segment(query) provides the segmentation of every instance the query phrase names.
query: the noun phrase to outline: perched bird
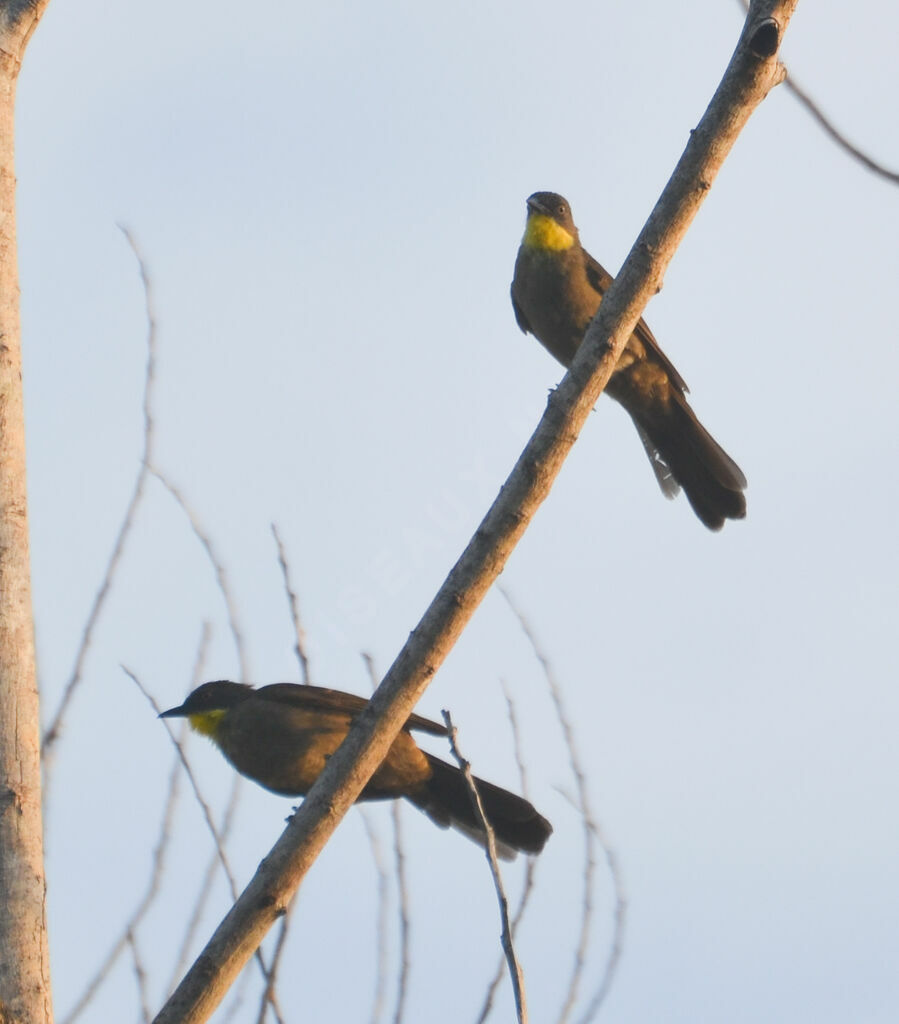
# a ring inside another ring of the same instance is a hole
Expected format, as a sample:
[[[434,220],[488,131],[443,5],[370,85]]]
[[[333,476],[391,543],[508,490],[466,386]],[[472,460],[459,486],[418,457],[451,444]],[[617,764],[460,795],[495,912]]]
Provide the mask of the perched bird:
[[[236,770],[274,793],[286,796],[305,795],[347,734],[353,720],[369,702],[356,695],[321,687],[281,683],[258,688],[225,680],[202,684],[179,706],[161,713],[161,718],[186,717],[194,730],[210,738]],[[442,828],[454,827],[483,845],[486,837],[472,807],[470,791],[461,770],[419,749],[411,735],[413,729],[444,737],[448,732],[444,726],[412,713],[358,799],[369,800],[405,797]],[[475,780],[487,818],[493,828],[499,855],[511,860],[517,852],[540,853],[553,828],[527,800],[482,780]]]
[[[664,494],[672,499],[682,487],[699,519],[712,530],[719,530],[726,520],[745,517],[745,475],[700,423],[686,399],[687,385],[662,350],[642,318],[633,332],[605,390],[630,413]],[[511,292],[516,321],[523,332],[533,334],[558,361],[569,366],[612,278],[581,245],[568,202],[553,192],[536,192],[527,199],[527,224],[517,256]]]

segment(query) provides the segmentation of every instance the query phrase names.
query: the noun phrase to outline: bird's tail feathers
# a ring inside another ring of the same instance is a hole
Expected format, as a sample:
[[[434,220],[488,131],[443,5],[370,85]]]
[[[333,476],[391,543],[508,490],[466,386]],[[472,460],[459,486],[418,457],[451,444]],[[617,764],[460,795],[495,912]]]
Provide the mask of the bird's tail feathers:
[[[552,831],[551,825],[527,800],[488,782],[474,778],[484,811],[494,833],[498,856],[507,860],[513,859],[517,852],[536,854],[540,852]],[[408,798],[442,828],[452,827],[483,846],[486,840],[485,834],[472,804],[472,797],[463,773],[457,768],[427,753],[426,756],[433,773],[427,783]]]
[[[726,519],[742,519],[747,511],[743,491],[747,485],[745,476],[737,465],[700,422],[683,396],[674,394],[663,416],[654,415],[639,419],[635,416],[635,423],[663,492],[669,497],[675,496],[679,487],[683,489],[693,509],[705,525],[714,530],[721,529]]]

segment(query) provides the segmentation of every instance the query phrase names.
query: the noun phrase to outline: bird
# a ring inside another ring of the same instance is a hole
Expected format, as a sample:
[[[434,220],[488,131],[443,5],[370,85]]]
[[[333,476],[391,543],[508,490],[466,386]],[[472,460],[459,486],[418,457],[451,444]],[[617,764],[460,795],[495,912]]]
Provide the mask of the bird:
[[[631,415],[664,495],[673,499],[682,487],[696,515],[710,530],[720,530],[728,519],[742,519],[747,511],[743,492],[748,484],[741,469],[701,424],[686,399],[687,385],[661,348],[643,318],[632,333],[605,390]],[[510,294],[516,320],[522,332],[532,334],[564,367],[570,365],[613,277],[582,247],[568,202],[558,193],[540,191],[528,197],[526,226],[515,264]]]
[[[317,686],[281,683],[258,687],[226,680],[206,682],[192,691],[181,705],[160,713],[160,718],[186,718],[193,730],[209,738],[238,772],[275,794],[294,797],[306,794],[369,701],[354,694]],[[442,828],[452,827],[485,846],[485,831],[473,808],[470,790],[461,770],[420,749],[411,735],[413,729],[437,736],[447,736],[446,726],[412,713],[358,799],[375,800],[404,797]],[[495,836],[497,852],[503,859],[513,859],[516,853],[538,854],[553,831],[551,825],[526,799],[476,777],[477,791]]]

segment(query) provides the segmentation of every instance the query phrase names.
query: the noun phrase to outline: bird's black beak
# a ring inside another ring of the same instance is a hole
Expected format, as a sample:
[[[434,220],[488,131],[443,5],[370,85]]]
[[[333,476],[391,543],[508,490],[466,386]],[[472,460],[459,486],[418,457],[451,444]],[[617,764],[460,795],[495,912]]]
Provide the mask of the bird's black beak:
[[[536,197],[536,195],[531,195],[526,201],[526,206],[529,213],[538,213],[544,215],[549,215],[549,211],[544,206]]]
[[[184,710],[184,705],[182,705],[177,707],[167,710],[159,714],[157,718],[163,718],[184,717],[189,713]]]

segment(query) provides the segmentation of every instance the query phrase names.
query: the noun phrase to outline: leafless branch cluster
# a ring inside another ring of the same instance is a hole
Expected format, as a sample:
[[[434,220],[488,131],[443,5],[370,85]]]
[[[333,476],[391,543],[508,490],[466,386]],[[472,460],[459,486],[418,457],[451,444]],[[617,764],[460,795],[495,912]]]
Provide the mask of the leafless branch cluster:
[[[227,853],[241,787],[238,776],[219,821],[191,766],[183,728],[176,732],[163,720],[176,750],[147,883],[117,935],[63,1020],[70,1024],[82,1018],[124,954],[128,954],[135,980],[139,1012],[144,1021],[152,1019],[148,964],[140,942],[141,927],[161,891],[166,873],[183,770],[212,840],[213,852],[197,890],[194,905],[182,923],[184,930],[167,984],[170,991],[183,971],[219,871],[223,872],[233,899],[239,890]],[[140,470],[99,589],[88,616],[69,681],[47,731],[47,749],[52,752],[61,733],[76,690],[86,681],[85,668],[91,640],[113,588],[127,538],[132,531],[149,478],[157,479],[185,516],[190,528],[205,553],[222,599],[238,663],[245,678],[249,675],[242,627],[227,570],[208,532],[181,491],[153,461],[153,398],[157,361],[155,316],[153,308],[150,276],[131,233],[124,232],[137,260],[146,295],[148,353],[144,392],[144,449]],[[388,926],[391,887],[395,892],[399,949],[392,1021],[399,1024],[405,1019],[410,973],[412,969],[411,912],[400,808],[396,802],[392,809],[394,881],[392,888],[380,840],[371,817],[362,813],[378,880],[377,974],[371,1012],[372,1022],[384,1020],[389,979]],[[514,955],[513,939],[534,888],[535,860],[528,857],[522,890],[515,912],[510,915],[494,853],[489,858],[501,905],[502,944],[510,970],[520,1022],[526,1020],[522,967]],[[305,684],[311,681],[310,660],[286,547],[276,525],[271,526],[294,634],[294,645],[300,677]],[[270,1010],[277,1024],[285,1021],[277,996],[277,970],[287,946],[289,915],[283,917],[269,962],[255,952],[263,983],[255,1020],[263,1024]],[[211,634],[209,624],[203,623],[192,673],[194,687],[201,682]],[[526,770],[514,704],[507,692],[508,712],[523,787],[526,792]],[[135,671],[123,666],[125,672],[158,716],[162,708]],[[495,993],[502,977],[498,969],[487,990],[479,1020],[487,1020],[493,1008]],[[373,688],[380,678],[371,655],[362,655]],[[246,1000],[245,992],[238,991],[225,1015],[235,1015]],[[470,769],[455,745],[455,730],[450,719],[454,752],[470,778]],[[578,780],[579,807],[586,808],[585,779]],[[570,760],[577,780],[580,768],[573,747]],[[592,821],[586,829],[591,836],[598,832]]]

